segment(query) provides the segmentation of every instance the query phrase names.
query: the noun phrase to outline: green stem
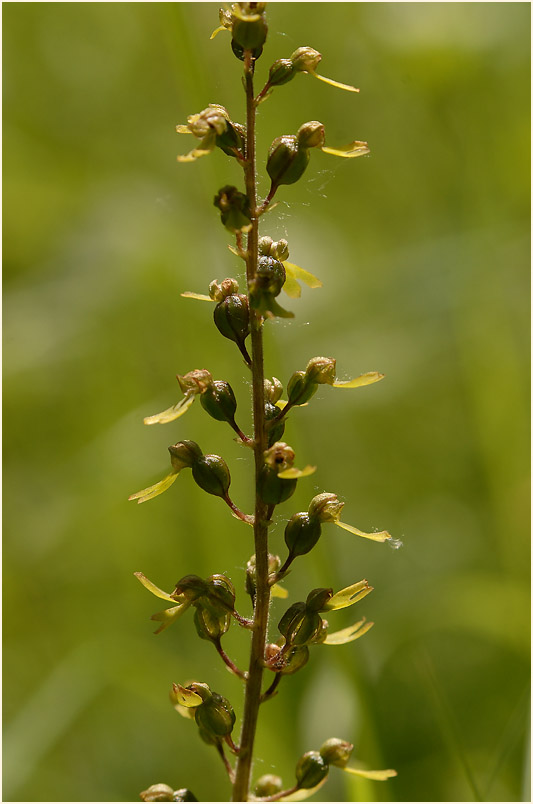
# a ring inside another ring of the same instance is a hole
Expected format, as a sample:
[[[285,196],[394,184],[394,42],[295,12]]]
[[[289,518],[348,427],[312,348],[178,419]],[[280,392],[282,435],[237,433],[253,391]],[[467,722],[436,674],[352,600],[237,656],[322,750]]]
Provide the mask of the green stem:
[[[256,492],[254,532],[256,567],[256,588],[253,629],[248,676],[246,683],[242,730],[232,795],[232,801],[248,801],[254,744],[261,694],[270,594],[268,579],[268,541],[267,508]],[[254,99],[253,78],[254,64],[251,52],[246,50],[244,64],[247,116],[246,161],[244,166],[246,190],[252,214],[251,222],[252,227],[248,234],[247,247],[247,279],[249,284],[256,275],[258,260],[258,226],[256,180],[255,135],[256,105]],[[251,308],[251,336],[255,472],[256,487],[259,474],[264,464],[264,452],[266,448],[262,322],[260,314]]]

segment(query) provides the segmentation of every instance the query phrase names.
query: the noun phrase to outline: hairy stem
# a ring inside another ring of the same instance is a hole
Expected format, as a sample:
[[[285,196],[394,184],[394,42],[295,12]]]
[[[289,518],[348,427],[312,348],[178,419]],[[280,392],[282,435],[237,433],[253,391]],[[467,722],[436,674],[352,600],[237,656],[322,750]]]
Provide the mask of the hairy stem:
[[[254,625],[245,695],[242,731],[232,796],[232,801],[248,801],[253,751],[261,693],[270,593],[268,578],[268,539],[267,508],[256,492],[254,530],[256,566],[256,590],[254,612]],[[245,175],[246,192],[252,213],[252,226],[248,234],[247,245],[247,279],[249,284],[257,272],[258,256],[258,226],[256,180],[255,137],[256,104],[254,100],[253,75],[254,64],[251,52],[246,50],[244,64],[247,125]],[[251,336],[255,471],[256,487],[258,476],[263,466],[266,443],[264,404],[264,384],[262,318],[255,310],[251,309]]]

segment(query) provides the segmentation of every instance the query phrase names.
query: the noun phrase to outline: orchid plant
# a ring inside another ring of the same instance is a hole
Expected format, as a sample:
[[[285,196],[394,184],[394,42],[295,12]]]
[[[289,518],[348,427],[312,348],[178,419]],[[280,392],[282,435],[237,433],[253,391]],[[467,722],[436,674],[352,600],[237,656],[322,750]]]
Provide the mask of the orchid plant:
[[[355,140],[343,147],[327,147],[325,128],[319,121],[304,122],[295,134],[283,134],[274,140],[268,153],[266,168],[271,184],[265,199],[258,199],[256,172],[256,114],[258,106],[301,73],[353,94],[360,90],[327,78],[316,72],[323,56],[310,46],[298,47],[290,57],[274,61],[262,89],[255,91],[256,62],[262,54],[268,31],[264,2],[242,2],[220,10],[220,24],[213,33],[229,32],[233,54],[243,63],[246,121],[237,123],[223,106],[214,103],[176,127],[178,133],[194,137],[197,145],[177,159],[179,163],[189,164],[219,149],[243,169],[244,189],[225,184],[213,198],[222,224],[231,235],[230,251],[244,264],[246,279],[241,293],[236,278],[213,279],[206,294],[186,290],[181,296],[211,303],[216,329],[235,344],[252,381],[253,433],[245,434],[237,422],[237,398],[227,380],[215,380],[208,369],[195,369],[177,377],[181,397],[168,408],[143,420],[146,425],[170,424],[185,414],[197,398],[208,415],[228,425],[254,461],[255,502],[252,514],[241,510],[230,495],[231,477],[227,463],[221,456],[204,452],[194,440],[182,440],[169,446],[170,471],[160,480],[129,497],[142,504],[169,490],[183,470],[191,469],[193,480],[207,493],[221,498],[235,517],[253,533],[254,551],[246,566],[244,589],[251,602],[250,618],[236,609],[236,590],[230,578],[220,573],[204,578],[192,574],[182,577],[171,591],[166,593],[141,572],[135,573],[144,588],[170,605],[153,615],[159,635],[192,609],[198,637],[211,643],[229,671],[242,680],[244,700],[240,737],[235,737],[236,716],[230,701],[203,681],[171,684],[170,697],[175,710],[195,722],[202,740],[213,746],[227,771],[232,801],[301,801],[323,786],[332,767],[377,781],[396,776],[395,770],[367,770],[349,765],[353,744],[338,738],[330,738],[317,750],[306,751],[296,762],[294,779],[287,784],[271,773],[252,780],[254,745],[260,707],[277,693],[283,679],[302,670],[315,647],[342,645],[361,638],[374,625],[361,616],[350,627],[332,632],[326,615],[358,603],[373,590],[365,578],[339,591],[327,587],[310,590],[305,600],[291,604],[276,625],[277,635],[268,633],[270,598],[289,596],[284,583],[295,559],[310,552],[320,538],[323,524],[331,523],[362,538],[399,547],[387,531],[365,532],[339,520],[344,503],[331,491],[313,496],[307,510],[288,517],[284,533],[287,554],[283,559],[269,552],[269,532],[276,508],[291,498],[299,481],[315,472],[316,466],[295,467],[295,451],[283,440],[290,411],[307,405],[321,384],[338,389],[357,389],[382,380],[382,373],[368,371],[347,382],[337,379],[335,358],[319,356],[311,358],[304,369],[293,372],[284,389],[279,379],[265,377],[262,340],[272,319],[295,316],[277,301],[282,289],[291,300],[301,296],[300,282],[317,289],[323,284],[313,274],[289,261],[289,242],[258,233],[266,213],[273,209],[279,189],[301,180],[314,150],[349,160],[370,153],[366,142]],[[223,648],[223,637],[234,623],[250,640],[249,667],[240,669]],[[198,801],[192,791],[158,782],[140,793],[143,801]]]

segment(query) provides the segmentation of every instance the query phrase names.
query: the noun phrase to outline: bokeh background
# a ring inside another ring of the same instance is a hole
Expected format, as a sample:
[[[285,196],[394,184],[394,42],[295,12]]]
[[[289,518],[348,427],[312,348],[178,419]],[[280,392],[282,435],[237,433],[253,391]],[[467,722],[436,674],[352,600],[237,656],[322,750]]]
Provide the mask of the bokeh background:
[[[310,119],[323,121],[330,146],[368,139],[372,154],[351,162],[315,152],[303,181],[280,192],[280,205],[264,222],[263,233],[289,237],[292,260],[323,278],[324,287],[285,301],[297,318],[267,325],[267,372],[284,380],[316,354],[335,355],[341,379],[374,369],[386,373],[383,383],[348,393],[322,388],[308,408],[293,412],[286,432],[301,465],[316,462],[318,469],[277,512],[271,548],[284,556],[283,521],[325,489],[347,500],[343,519],[363,529],[385,528],[405,543],[399,552],[328,527],[314,552],[298,561],[287,585],[293,603],[318,584],[340,588],[366,576],[376,589],[357,609],[377,624],[365,638],[342,648],[315,648],[309,666],[285,683],[261,716],[256,774],[278,771],[291,785],[296,758],[332,735],[352,740],[364,768],[395,767],[400,775],[389,783],[355,782],[337,770],[316,800],[417,801],[529,801],[528,305],[529,257],[529,3],[271,3],[269,40],[257,69],[259,86],[273,60],[307,44],[323,52],[322,74],[362,87],[360,95],[347,94],[303,75],[276,91],[260,110],[258,144],[262,174],[270,140]],[[212,102],[225,104],[236,121],[244,118],[240,68],[225,33],[208,40],[219,19],[214,3],[4,3],[4,801],[132,801],[152,782],[191,787],[200,800],[228,800],[229,790],[217,757],[167,703],[171,682],[202,678],[241,708],[240,684],[226,672],[209,644],[196,639],[191,616],[155,638],[149,616],[161,607],[132,576],[138,569],[167,591],[185,573],[227,572],[241,590],[251,534],[184,474],[170,492],[143,507],[126,502],[128,495],[167,474],[167,444],[190,437],[231,463],[235,501],[251,509],[250,462],[224,426],[207,417],[199,404],[175,424],[145,428],[141,419],[178,401],[176,374],[201,366],[230,381],[240,399],[239,420],[250,427],[249,380],[236,348],[214,330],[209,305],[180,298],[181,290],[205,291],[210,280],[241,272],[211,201],[219,186],[241,180],[236,165],[219,151],[193,165],[175,163],[191,142],[175,135],[175,125]],[[238,662],[245,663],[245,640],[232,629],[225,645]],[[338,628],[355,620],[352,609],[336,614]],[[273,606],[273,632],[286,603]]]

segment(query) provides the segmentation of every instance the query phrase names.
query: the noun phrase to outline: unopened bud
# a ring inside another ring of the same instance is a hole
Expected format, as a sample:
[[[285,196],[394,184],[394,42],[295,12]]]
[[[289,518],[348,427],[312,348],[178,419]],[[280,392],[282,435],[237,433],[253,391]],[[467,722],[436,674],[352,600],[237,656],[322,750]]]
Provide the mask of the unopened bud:
[[[278,776],[270,774],[267,774],[260,777],[257,781],[254,790],[254,795],[258,797],[266,797],[274,795],[282,791],[283,787],[283,780]]]
[[[325,144],[325,132],[323,124],[317,121],[311,121],[302,125],[296,134],[299,146],[306,149],[317,147],[320,148]]]
[[[262,293],[269,293],[276,297],[280,293],[286,278],[286,273],[283,264],[278,260],[271,257],[264,256],[259,258],[256,274],[250,285],[250,295],[258,295]]]
[[[218,302],[224,300],[227,296],[238,293],[239,286],[237,280],[230,278],[226,278],[220,284],[215,280],[212,281],[209,286],[209,294],[212,300]]]
[[[282,239],[272,244],[271,256],[278,260],[282,262],[289,258],[289,249],[287,240]]]
[[[231,482],[230,473],[227,464],[220,456],[214,455],[204,455],[195,461],[192,467],[192,473],[195,481],[206,492],[223,498],[226,497]]]
[[[318,613],[308,610],[305,603],[300,602],[292,605],[285,613],[278,624],[278,628],[280,632],[291,646],[303,646],[312,642],[321,629],[322,621]]]
[[[213,381],[205,390],[202,394],[200,400],[202,406],[211,417],[219,421],[224,421],[234,423],[234,419],[237,405],[236,399],[233,391],[229,383],[222,381]]]
[[[217,738],[224,737],[230,734],[233,728],[235,721],[235,714],[229,701],[225,698],[217,693],[213,692],[211,699],[204,704],[198,707],[195,711],[195,717],[197,724],[209,734]]]
[[[267,379],[264,380],[264,386],[265,400],[266,400],[274,405],[280,399],[283,392],[283,388],[282,384],[279,379],[273,377],[271,381]]]
[[[270,87],[280,86],[289,82],[295,76],[296,72],[293,63],[290,59],[278,59],[270,66],[268,83]]]
[[[243,50],[250,50],[254,52],[261,51],[267,36],[268,28],[266,21],[262,15],[262,11],[258,11],[259,4],[253,3],[238,3],[239,14],[233,14],[232,27],[233,41]]]
[[[302,405],[309,401],[316,392],[318,388],[317,382],[311,382],[305,372],[301,371],[296,371],[291,377],[287,386],[288,401],[293,405]]]
[[[336,361],[334,358],[320,357],[315,357],[310,360],[306,368],[306,375],[309,381],[318,384],[328,384],[332,385],[335,380],[336,372]]]
[[[152,785],[146,790],[140,793],[141,800],[147,802],[152,802],[173,801],[174,791],[171,787],[162,783]]]
[[[290,556],[294,557],[307,554],[313,548],[320,538],[321,532],[321,525],[319,520],[310,517],[306,512],[294,514],[285,527],[285,542],[289,550]]]
[[[273,186],[289,185],[299,180],[305,171],[309,161],[309,153],[308,149],[299,147],[297,137],[293,135],[285,135],[274,139],[270,148],[267,163],[267,171],[272,181]]]
[[[202,369],[203,370],[197,369],[187,373],[186,375],[177,375],[177,378],[180,388],[184,394],[191,393],[202,393],[212,382],[212,375],[208,370]]]
[[[191,468],[196,461],[202,456],[202,452],[199,446],[196,442],[187,440],[179,442],[169,447],[168,449],[170,453],[172,466],[175,471],[179,471],[184,468]]]
[[[335,522],[337,521],[344,506],[344,502],[339,501],[337,494],[325,492],[315,496],[311,501],[308,510],[309,515],[311,519],[317,520],[322,523],[325,522]]]
[[[344,768],[349,760],[354,747],[351,743],[342,740],[338,738],[331,738],[324,742],[320,749],[320,754],[326,763],[339,767]]]
[[[328,775],[329,767],[318,751],[309,751],[302,756],[299,760],[296,767],[296,777],[298,788],[309,789],[316,786]]]
[[[230,579],[221,574],[215,574],[206,579],[207,593],[210,600],[219,604],[229,610],[233,612],[235,600],[235,589]]]
[[[231,232],[239,232],[250,229],[251,224],[251,218],[250,214],[249,201],[246,195],[238,190],[235,186],[225,185],[214,198],[214,205],[221,211],[221,220],[224,226]]]
[[[248,298],[245,294],[233,294],[227,296],[216,305],[214,312],[214,319],[216,327],[223,336],[233,341],[242,346],[246,338],[250,332],[250,316]]]
[[[316,50],[310,47],[299,47],[291,56],[290,60],[295,71],[304,72],[312,72],[316,69],[322,58],[322,55]]]
[[[285,420],[281,419],[272,427],[268,429],[268,446],[270,447],[281,439],[284,433],[285,427]],[[272,403],[267,401],[265,404],[265,420],[267,423],[277,417],[279,413],[279,409]]]
[[[208,605],[198,605],[195,612],[194,621],[197,633],[200,638],[209,641],[218,642],[223,635],[227,632],[230,626],[231,616],[228,612],[223,612],[217,607],[212,607]]]
[[[254,553],[247,562],[246,571],[246,592],[252,596],[255,595],[257,583],[256,568],[256,557]],[[270,584],[275,582],[275,577],[281,565],[281,557],[268,553],[268,580]]]

